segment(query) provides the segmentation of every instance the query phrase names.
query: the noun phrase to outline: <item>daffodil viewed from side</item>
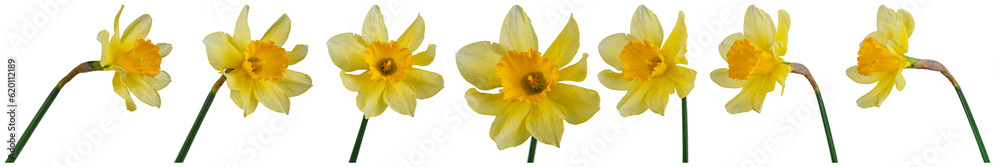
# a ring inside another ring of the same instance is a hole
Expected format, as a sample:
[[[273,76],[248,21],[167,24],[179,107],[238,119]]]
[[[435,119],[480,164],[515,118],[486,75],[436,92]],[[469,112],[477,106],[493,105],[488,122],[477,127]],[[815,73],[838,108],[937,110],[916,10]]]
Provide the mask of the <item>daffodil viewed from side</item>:
[[[883,5],[878,8],[876,23],[877,27],[876,31],[870,33],[862,40],[857,53],[857,65],[850,67],[846,70],[846,75],[855,82],[863,84],[877,83],[875,87],[856,101],[858,107],[862,108],[879,107],[894,87],[901,92],[907,83],[900,72],[907,68],[923,69],[937,71],[944,75],[953,85],[959,97],[980,151],[984,163],[991,163],[969,106],[957,81],[947,68],[938,61],[927,59],[920,59],[907,56],[909,45],[909,38],[913,33],[915,26],[914,17],[907,11],[902,9],[894,10]]]
[[[413,117],[416,109],[416,100],[430,98],[439,92],[443,87],[444,82],[442,76],[436,73],[414,67],[414,65],[427,66],[434,60],[436,44],[429,44],[424,52],[416,52],[424,38],[425,27],[423,18],[418,14],[413,22],[397,40],[388,40],[388,32],[379,7],[375,4],[369,11],[364,21],[361,34],[347,33],[338,34],[330,38],[327,43],[330,56],[334,64],[342,70],[340,74],[343,84],[350,91],[358,92],[356,100],[357,106],[364,114],[356,143],[349,162],[353,164],[357,160],[365,128],[369,119],[379,115],[389,108],[401,114]],[[359,74],[347,74],[358,70],[364,70]]]
[[[35,117],[29,124],[5,162],[13,163],[17,158],[44,115],[55,99],[62,87],[78,74],[95,71],[115,71],[112,81],[113,91],[126,101],[126,110],[135,111],[137,106],[130,95],[135,95],[137,99],[151,106],[159,108],[162,104],[158,91],[164,89],[171,81],[170,74],[160,69],[161,60],[172,51],[172,45],[168,43],[152,43],[152,40],[146,38],[150,31],[153,20],[149,14],[144,14],[137,18],[125,28],[123,32],[119,34],[119,19],[124,9],[123,4],[114,19],[114,34],[109,38],[109,32],[105,30],[100,31],[97,36],[97,40],[101,43],[102,53],[99,61],[90,61],[82,63],[77,66],[59,82],[44,101]]]
[[[287,14],[283,14],[264,34],[259,40],[251,40],[249,27],[247,21],[249,6],[244,6],[237,20],[233,36],[223,32],[215,32],[208,35],[203,40],[210,65],[222,75],[215,83],[209,93],[175,161],[177,163],[183,163],[204,118],[219,88],[226,83],[230,90],[230,96],[234,103],[244,111],[243,116],[247,116],[255,111],[259,103],[272,110],[279,113],[289,114],[290,106],[289,98],[300,95],[312,87],[312,80],[308,75],[286,68],[303,60],[307,54],[308,46],[300,44],[289,50],[282,47],[288,38],[291,27],[291,22]]]
[[[670,95],[676,92],[678,97],[682,99],[683,151],[682,162],[687,163],[688,156],[687,152],[686,105],[686,97],[694,86],[696,71],[679,65],[688,63],[685,54],[687,52],[686,45],[688,35],[682,11],[678,13],[678,18],[674,28],[665,41],[663,41],[664,32],[657,16],[644,5],[640,5],[634,12],[631,23],[630,33],[619,33],[611,35],[603,39],[598,47],[601,55],[605,62],[617,70],[623,71],[619,73],[611,70],[605,70],[599,73],[599,80],[606,88],[628,92],[619,102],[617,108],[622,117],[626,117],[643,113],[648,109],[657,114],[663,115]]]
[[[588,56],[585,52],[579,62],[569,65],[579,49],[579,29],[575,20],[571,15],[566,26],[543,55],[538,49],[538,41],[529,17],[525,14],[520,6],[515,5],[509,11],[503,22],[499,42],[481,41],[464,46],[456,54],[457,65],[464,79],[480,90],[489,90],[500,88],[499,94],[481,92],[471,87],[465,94],[469,106],[477,113],[496,116],[489,132],[490,138],[494,140],[499,150],[520,145],[531,137],[532,141],[528,162],[533,162],[534,140],[559,147],[564,127],[563,121],[573,124],[579,124],[588,121],[599,109],[599,97],[596,91],[560,82],[565,81],[582,82],[586,77],[586,61]]]

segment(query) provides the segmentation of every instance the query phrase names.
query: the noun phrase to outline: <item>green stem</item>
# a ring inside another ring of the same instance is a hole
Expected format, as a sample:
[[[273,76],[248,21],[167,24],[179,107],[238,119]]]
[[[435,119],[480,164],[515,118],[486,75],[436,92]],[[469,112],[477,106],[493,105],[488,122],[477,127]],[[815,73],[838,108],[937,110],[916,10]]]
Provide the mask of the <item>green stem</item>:
[[[688,133],[687,112],[687,99],[686,97],[681,99],[682,101],[681,121],[682,123],[682,163],[688,163]]]
[[[825,108],[825,106],[820,92],[817,88],[815,91],[822,119],[823,122],[829,149],[832,163],[838,163],[838,159],[836,153],[836,151],[829,123]]]
[[[5,162],[8,163],[14,163],[22,150],[42,119],[45,114],[65,84],[67,83],[78,74],[88,72],[100,70],[100,65],[94,61],[89,61],[80,64],[76,67],[57,83],[41,106],[17,143],[12,154],[9,155]],[[96,67],[93,65],[98,64]]]
[[[213,86],[206,98],[200,111],[182,147],[175,160],[175,163],[183,163],[198,132],[207,112],[211,105],[218,90],[221,86],[226,80],[225,75],[222,75]]]
[[[535,152],[537,143],[537,140],[532,137],[531,138],[531,139],[528,156],[527,163],[534,163]]]
[[[350,158],[349,163],[356,163],[359,153],[361,145],[365,131],[368,121],[368,119],[363,117],[359,130],[355,144]]]
[[[962,104],[966,115],[971,127],[977,142],[984,163],[990,163],[990,161],[982,139],[980,135],[979,131],[972,114],[969,106],[964,95],[959,85],[955,84],[954,86]]]

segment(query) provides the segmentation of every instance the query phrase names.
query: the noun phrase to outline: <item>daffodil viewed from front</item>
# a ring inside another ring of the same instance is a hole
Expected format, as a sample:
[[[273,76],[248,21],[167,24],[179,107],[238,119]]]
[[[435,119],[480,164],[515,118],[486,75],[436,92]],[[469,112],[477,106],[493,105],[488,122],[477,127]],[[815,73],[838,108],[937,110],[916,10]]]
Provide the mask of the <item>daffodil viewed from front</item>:
[[[534,140],[559,147],[564,127],[563,121],[573,124],[579,124],[588,121],[599,109],[599,97],[596,91],[560,82],[565,81],[582,82],[586,77],[586,61],[588,56],[585,52],[579,62],[569,65],[575,56],[579,47],[579,29],[575,20],[571,15],[566,26],[543,54],[538,49],[538,41],[529,17],[525,14],[520,6],[515,5],[509,11],[503,22],[499,42],[481,41],[464,46],[456,54],[456,59],[459,70],[466,81],[483,91],[501,88],[498,94],[482,92],[470,87],[465,94],[469,106],[477,113],[496,116],[488,135],[495,142],[498,149],[502,149],[517,146],[532,138],[532,146],[529,152],[529,162],[533,162]]]

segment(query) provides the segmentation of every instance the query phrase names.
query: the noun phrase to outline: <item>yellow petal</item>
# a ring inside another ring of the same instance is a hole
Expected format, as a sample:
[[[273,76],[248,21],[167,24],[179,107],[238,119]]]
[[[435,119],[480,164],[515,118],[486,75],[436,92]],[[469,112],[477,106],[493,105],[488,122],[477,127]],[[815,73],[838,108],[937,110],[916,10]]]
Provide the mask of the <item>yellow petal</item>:
[[[884,100],[888,96],[892,89],[894,79],[891,77],[884,77],[872,90],[861,97],[856,101],[858,107],[863,108],[875,107],[879,107]]]
[[[462,47],[456,54],[456,59],[459,71],[465,80],[476,87],[482,90],[490,90],[501,86],[501,83],[495,72],[495,68],[501,58],[504,54],[499,44],[486,41],[480,41]]]
[[[602,58],[607,64],[611,66],[618,71],[622,71],[623,69],[619,54],[620,54],[623,49],[628,42],[634,40],[642,40],[637,37],[630,36],[624,33],[618,33],[609,36],[603,39],[598,46],[599,52]]]
[[[501,34],[499,42],[504,51],[509,50],[528,51],[529,49],[538,50],[538,41],[530,19],[523,11],[523,10],[519,5],[515,5],[510,9],[503,22],[501,29]]]
[[[713,71],[712,71],[710,76],[713,81],[718,85],[722,87],[729,88],[741,88],[746,86],[749,82],[749,80],[742,80],[730,78],[728,73],[728,69],[726,68],[720,68]]]
[[[113,57],[116,51],[113,50],[112,46],[109,42],[108,36],[108,32],[107,30],[103,30],[98,33],[97,38],[98,41],[101,42],[102,46],[102,52],[100,62],[101,65],[109,65],[113,63],[114,57]]]
[[[895,87],[896,85],[897,90],[902,91],[905,86],[906,82],[902,75],[898,72],[897,72],[895,80],[896,82]],[[901,73],[901,70],[900,71]]]
[[[137,39],[145,39],[148,34],[150,30],[152,20],[149,14],[144,14],[135,20],[126,28],[121,37],[121,41],[122,43],[121,47],[122,51],[126,51],[133,48],[133,45]]]
[[[509,114],[497,115],[491,126],[490,132],[490,136],[496,144],[498,149],[502,150],[506,148],[517,146],[525,142],[531,135],[526,128],[525,121],[528,112],[509,112]],[[523,105],[526,103],[518,103],[519,105],[514,105],[509,110],[516,111],[526,111],[531,107],[528,105]]]
[[[895,40],[899,39],[899,31],[898,33],[899,28],[898,21],[896,16],[896,12],[889,8],[884,5],[881,5],[878,10],[877,17],[877,31],[880,36],[888,40]]]
[[[367,47],[367,43],[363,40],[361,36],[353,33],[343,33],[331,37],[327,42],[328,49],[331,59],[337,67],[341,68],[344,71],[354,71],[368,68],[368,64],[364,62],[363,54]]]
[[[546,94],[555,102],[562,105],[565,109],[566,114],[565,117],[566,122],[576,125],[588,121],[595,113],[599,111],[600,99],[598,94],[596,91],[569,84],[558,84],[553,86],[552,90]]]
[[[435,57],[436,51],[436,45],[434,44],[430,44],[425,51],[417,53],[412,56],[413,64],[416,65],[421,66],[425,66],[430,65],[433,61]]]
[[[203,41],[206,47],[209,62],[214,69],[221,71],[228,69],[234,69],[240,67],[244,59],[243,54],[233,45],[234,43],[233,39],[227,34],[223,32],[216,32],[206,36]]]
[[[166,57],[172,50],[172,45],[168,43],[158,43],[154,45],[158,48],[159,48],[159,53],[161,57],[162,58]]]
[[[525,125],[528,132],[537,140],[542,143],[560,147],[560,143],[564,128],[565,110],[563,106],[549,99],[543,99],[541,102],[533,106],[529,112],[525,120]]]
[[[109,42],[111,43],[112,48],[120,48],[121,46],[121,37],[119,33],[119,22],[121,14],[124,8],[123,4],[115,17],[113,28],[114,26],[114,29],[113,34]]]
[[[775,36],[774,43],[771,47],[771,51],[775,52],[778,56],[782,56],[786,54],[787,50],[788,37],[788,33],[790,26],[790,17],[785,10],[779,10],[777,31]]]
[[[628,91],[625,96],[621,99],[617,105],[617,109],[619,110],[621,116],[624,117],[641,114],[648,109],[648,107],[644,99],[651,86],[648,82],[641,82],[633,89]]]
[[[248,5],[245,5],[242,10],[237,20],[233,36],[235,46],[241,51],[245,49],[245,47],[249,45],[251,40],[250,30],[248,25],[247,18],[249,7]],[[281,46],[280,44],[276,46]]]
[[[497,94],[483,93],[478,91],[473,88],[471,88],[466,91],[465,95],[468,105],[476,112],[480,114],[487,115],[493,115],[497,116],[506,115],[510,112],[525,112],[531,107],[526,103],[513,103],[503,100],[501,94]]]
[[[287,14],[283,14],[265,33],[261,40],[262,41],[270,41],[274,42],[276,46],[283,46],[287,39],[290,32],[290,20]]]
[[[358,75],[347,74],[345,71],[341,71],[340,75],[344,86],[350,91],[359,92],[367,91],[371,86],[375,84],[375,82],[369,78],[371,78],[371,73],[362,73]]]
[[[386,82],[375,82],[373,86],[372,84],[367,91],[363,92],[359,92],[356,101],[358,108],[365,114],[365,118],[368,119],[379,115],[383,113],[388,106],[383,100],[383,93],[386,88]]]
[[[390,83],[387,86],[385,91],[383,95],[383,99],[386,104],[395,111],[401,114],[406,115],[413,117],[415,112],[416,104],[416,99],[415,94],[410,86],[398,83],[394,84]]]
[[[580,43],[579,40],[579,28],[575,19],[571,15],[566,25],[560,34],[556,38],[543,55],[543,58],[547,58],[553,61],[557,67],[563,67],[570,63],[575,56],[579,48]]]
[[[262,104],[269,109],[279,113],[283,113],[288,114],[289,112],[290,104],[289,99],[285,92],[281,86],[274,82],[263,80],[257,80],[254,89],[254,96]]]
[[[679,98],[683,98],[687,96],[693,88],[694,86],[695,79],[697,72],[691,69],[684,67],[673,65],[671,65],[665,74],[666,78],[672,82],[677,94]]]
[[[161,70],[157,73],[159,74],[153,77],[146,77],[144,76],[141,78],[153,88],[158,91],[166,87],[171,81],[170,75],[165,71]]]
[[[303,44],[297,44],[291,51],[287,51],[286,54],[289,60],[289,65],[293,65],[298,63],[299,62],[304,59],[308,52],[308,46]]]
[[[857,68],[859,67],[856,65],[847,69],[846,73],[848,77],[857,83],[868,84],[874,83],[878,81],[884,76],[885,76],[887,72],[883,71],[873,73],[873,75],[868,76],[864,76],[858,73]]]
[[[912,16],[909,12],[903,9],[898,10],[900,24],[907,32],[907,38],[911,35],[912,35],[914,28],[914,24],[915,24]]]
[[[676,63],[679,64],[687,64],[686,58],[684,54],[687,52],[686,45],[688,35],[685,22],[685,16],[682,11],[678,13],[678,18],[674,28],[662,46],[660,52],[668,56],[668,59],[672,58],[677,60]]]
[[[254,112],[258,104],[258,100],[255,98],[252,90],[231,90],[230,94],[231,98],[237,106],[244,110],[243,116],[245,117]]]
[[[775,34],[776,32],[774,23],[771,18],[767,13],[753,5],[751,5],[747,10],[745,15],[744,26],[744,31],[746,38],[753,42],[753,44],[762,50],[769,50],[771,45],[775,38]]]
[[[656,46],[661,46],[661,42],[663,41],[663,30],[661,25],[657,16],[644,5],[640,5],[635,11],[632,18],[631,22],[630,31],[629,35],[633,35],[643,40],[647,40],[651,42]]]
[[[569,81],[582,82],[586,78],[587,66],[587,58],[590,56],[586,53],[584,53],[581,59],[577,63],[559,70],[558,73],[559,81]]]
[[[624,79],[624,75],[621,73],[614,72],[610,70],[604,70],[599,73],[599,81],[606,87],[613,90],[632,90],[642,82],[636,80],[634,81],[629,81]]]
[[[135,74],[127,74],[124,80],[130,91],[141,101],[151,106],[159,108],[161,103],[160,98],[158,92],[143,79],[141,75]]]
[[[374,41],[379,41],[388,42],[388,36],[387,29],[383,20],[383,17],[381,13],[378,5],[373,5],[366,16],[363,24],[361,37],[365,42],[366,45]]]
[[[420,45],[424,37],[425,30],[423,18],[418,14],[417,18],[411,24],[397,40],[400,46],[406,47],[412,52],[416,50]]]
[[[288,97],[292,97],[300,95],[312,87],[312,82],[311,78],[307,75],[303,73],[289,69],[285,69],[282,78],[276,80],[277,84],[281,86]]]
[[[407,74],[402,81],[407,84],[411,85],[417,99],[425,99],[433,96],[439,92],[443,87],[444,82],[442,76],[436,73],[424,70],[422,69],[412,68],[409,69]]]
[[[756,111],[759,113],[762,109],[762,105],[767,93],[773,90],[775,85],[775,81],[771,80],[764,76],[755,76],[750,78],[748,85],[735,97],[726,104],[727,111],[731,114],[746,112],[752,110]]]
[[[724,60],[728,61],[728,57],[727,57],[729,50],[730,52],[731,47],[735,41],[740,40],[746,39],[746,37],[741,33],[735,33],[726,37],[723,41],[719,46],[719,52]]]
[[[239,68],[227,73],[223,73],[226,77],[227,81],[226,82],[227,86],[232,90],[245,90],[252,91],[253,87],[256,83],[246,72]]]
[[[132,111],[136,110],[136,106],[132,99],[130,95],[127,87],[123,79],[126,75],[122,69],[118,68],[116,71],[114,76],[112,80],[112,85],[115,92],[126,101],[126,104],[127,110]],[[117,67],[112,67],[115,68]]]
[[[652,84],[651,84],[649,89],[644,98],[646,104],[649,109],[653,112],[657,114],[664,115],[664,111],[667,104],[669,100],[669,95],[674,93],[675,90],[673,82],[668,79],[664,77],[658,77],[658,78],[651,80]]]

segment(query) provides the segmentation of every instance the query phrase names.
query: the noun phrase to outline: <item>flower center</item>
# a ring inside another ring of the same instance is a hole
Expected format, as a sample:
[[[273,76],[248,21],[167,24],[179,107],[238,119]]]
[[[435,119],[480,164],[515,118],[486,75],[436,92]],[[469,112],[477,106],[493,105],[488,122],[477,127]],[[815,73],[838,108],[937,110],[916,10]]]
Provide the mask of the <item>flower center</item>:
[[[541,99],[546,97],[546,92],[551,91],[551,86],[557,84],[558,74],[558,67],[549,59],[541,57],[541,53],[535,50],[530,50],[526,52],[511,50],[505,53],[496,66],[495,70],[503,88],[499,91],[503,94],[503,99],[512,102],[518,101],[535,104],[541,101]]]
[[[285,69],[288,67],[289,63],[285,49],[275,45],[275,43],[271,41],[264,42],[258,40],[254,40],[248,45],[244,51],[244,56],[245,60],[242,64],[242,69],[246,71],[254,80],[261,80],[274,81],[281,78]]]
[[[132,49],[120,55],[115,57],[114,64],[124,69],[128,73],[133,73],[148,77],[152,77],[158,75],[160,68],[161,60],[161,56],[159,53],[159,48],[153,44],[152,44],[150,40],[137,39]]]
[[[897,70],[906,63],[905,59],[899,56],[894,55],[889,51],[887,47],[879,43],[871,37],[864,40],[858,52],[858,59],[857,57],[858,65],[857,72],[864,76],[869,76],[876,72]]]
[[[629,81],[634,80],[647,81],[652,77],[658,76],[664,73],[667,67],[665,62],[663,60],[663,54],[659,52],[659,48],[651,42],[647,40],[634,40],[628,42],[620,53],[619,55],[623,68],[624,78]]]
[[[748,80],[750,75],[758,75],[767,74],[772,71],[777,64],[774,55],[769,52],[758,49],[749,39],[744,39],[735,41],[727,54],[729,71],[728,69],[729,78],[744,80]]]
[[[365,62],[370,66],[368,72],[373,76],[369,79],[376,81],[387,80],[393,83],[398,82],[404,78],[407,70],[412,67],[413,60],[409,49],[401,46],[395,41],[384,42],[380,41],[373,41],[366,49],[363,54]]]

